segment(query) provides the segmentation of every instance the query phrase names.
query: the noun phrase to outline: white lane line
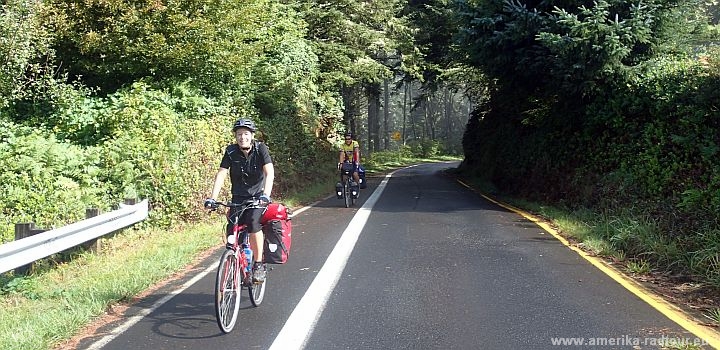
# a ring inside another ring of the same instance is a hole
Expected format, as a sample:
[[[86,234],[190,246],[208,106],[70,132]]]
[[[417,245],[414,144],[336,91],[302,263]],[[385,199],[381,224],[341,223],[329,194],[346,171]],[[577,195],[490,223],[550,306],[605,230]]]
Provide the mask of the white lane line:
[[[212,264],[199,274],[186,282],[179,288],[157,301],[150,307],[143,309],[136,315],[128,319],[125,323],[114,329],[107,335],[94,343],[87,348],[89,350],[96,350],[100,349],[104,346],[127,330],[135,324],[167,302],[175,296],[181,293],[209,273],[216,270],[217,266]]]
[[[90,345],[86,350],[99,350],[126,331],[131,327],[174,297],[182,292],[203,278],[208,274],[216,270],[217,264],[212,264],[203,271],[185,283],[179,288],[154,303],[151,307],[143,309],[136,315],[128,319],[126,322],[115,328],[107,335]],[[349,228],[354,226],[353,223],[360,226],[357,231],[349,251],[342,261],[343,268],[355,243],[360,232],[366,221],[372,207],[383,190],[388,180],[392,176],[392,172],[384,179],[360,209],[351,222],[341,238],[348,236]],[[303,342],[311,332],[312,328],[319,317],[319,313],[324,306],[330,293],[336,284],[342,271],[342,267],[337,273],[337,276],[328,290],[320,309],[317,312],[312,325],[307,331],[302,340]],[[331,260],[332,252],[323,267],[311,286],[318,284],[318,278]],[[313,206],[306,206],[292,213],[296,215],[308,209]],[[358,218],[358,213],[368,211],[364,218],[361,222]],[[300,302],[301,304],[305,300],[310,290],[308,291]],[[278,344],[277,337],[273,345]],[[297,305],[295,311],[297,311],[300,305]],[[288,321],[283,329],[287,328]],[[340,245],[340,240],[335,249]]]
[[[310,286],[291,314],[271,346],[269,350],[287,350],[302,349],[313,330],[327,302],[343,271],[349,257],[370,214],[373,207],[384,190],[389,179],[393,173],[387,175],[377,188],[355,215],[350,222]]]

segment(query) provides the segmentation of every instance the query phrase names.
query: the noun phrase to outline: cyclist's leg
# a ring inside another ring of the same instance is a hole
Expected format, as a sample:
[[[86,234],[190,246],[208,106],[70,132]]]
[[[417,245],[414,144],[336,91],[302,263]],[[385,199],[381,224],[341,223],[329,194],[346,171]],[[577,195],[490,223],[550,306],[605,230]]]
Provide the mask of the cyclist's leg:
[[[231,221],[231,219],[234,215],[236,209],[234,208],[229,208],[227,214],[226,232],[225,239],[226,244],[227,242],[228,248],[230,248],[230,244],[228,240],[228,238],[232,233],[233,235],[233,228],[234,224]]]
[[[251,246],[254,252],[258,252],[255,255],[255,260],[254,264],[252,268],[253,274],[253,282],[257,283],[261,283],[265,281],[266,272],[264,264],[262,261],[264,237],[262,230],[250,234]]]
[[[265,278],[264,266],[262,264],[263,259],[264,235],[260,221],[263,213],[263,209],[253,209],[245,211],[245,222],[248,226],[250,246],[254,254],[253,279],[256,282],[263,282]]]
[[[231,208],[233,207],[229,208],[226,214],[226,237],[232,234],[232,229],[233,223],[232,225],[231,219],[233,216],[233,215],[235,208]]]
[[[257,209],[249,209],[245,211],[242,218],[242,222],[247,226],[249,234],[250,247],[253,251],[255,262],[262,262],[263,256],[263,250],[264,236],[262,230],[262,226],[260,222],[264,209],[261,208]]]

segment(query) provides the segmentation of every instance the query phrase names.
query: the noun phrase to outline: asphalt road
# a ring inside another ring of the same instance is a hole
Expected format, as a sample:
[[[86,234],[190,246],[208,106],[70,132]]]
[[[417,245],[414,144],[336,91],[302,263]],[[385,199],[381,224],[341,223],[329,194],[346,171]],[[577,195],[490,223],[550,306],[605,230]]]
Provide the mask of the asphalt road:
[[[239,323],[231,334],[222,334],[216,323],[213,308],[214,269],[222,247],[188,274],[131,307],[118,321],[104,326],[80,343],[79,349],[283,349],[555,349],[564,347],[583,348],[640,349],[660,348],[657,342],[696,338],[583,259],[533,223],[486,200],[442,174],[442,170],[458,163],[435,163],[406,168],[384,178],[371,178],[356,207],[345,208],[342,200],[330,198],[296,214],[293,219],[293,243],[289,263],[276,266],[269,274],[264,303],[255,309],[244,294]],[[561,346],[560,342],[585,345]]]

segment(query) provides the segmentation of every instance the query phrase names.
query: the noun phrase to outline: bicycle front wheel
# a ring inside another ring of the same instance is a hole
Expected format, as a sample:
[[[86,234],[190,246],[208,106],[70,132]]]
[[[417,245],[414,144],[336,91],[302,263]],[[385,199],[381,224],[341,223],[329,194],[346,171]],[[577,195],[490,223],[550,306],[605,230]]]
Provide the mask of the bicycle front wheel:
[[[350,189],[351,199],[351,206],[355,206],[356,200],[357,199],[355,195],[352,195],[352,189]]]
[[[257,307],[261,304],[264,298],[265,291],[267,284],[268,270],[266,266],[266,274],[264,282],[257,284],[251,284],[248,288],[250,300],[253,306]]]
[[[238,317],[241,295],[242,284],[240,280],[240,271],[238,271],[239,265],[237,261],[237,257],[232,249],[227,249],[223,254],[219,265],[216,278],[215,301],[215,309],[217,322],[221,330],[225,333],[229,333],[234,327]]]
[[[349,182],[347,179],[344,183],[343,192],[344,190],[345,207],[348,208],[351,206],[352,196],[350,190]]]

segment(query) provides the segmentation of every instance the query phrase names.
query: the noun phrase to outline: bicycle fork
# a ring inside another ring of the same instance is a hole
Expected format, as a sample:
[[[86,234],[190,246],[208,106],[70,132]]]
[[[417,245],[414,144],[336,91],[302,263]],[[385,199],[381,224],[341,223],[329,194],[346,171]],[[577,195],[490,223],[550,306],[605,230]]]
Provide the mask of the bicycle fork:
[[[233,231],[233,237],[232,248],[234,251],[236,256],[235,263],[236,280],[235,282],[238,286],[243,285],[247,285],[247,281],[252,272],[252,257],[253,253],[249,244],[249,235],[245,233],[246,227],[243,225],[235,225]],[[238,242],[238,237],[242,237],[242,242]]]

